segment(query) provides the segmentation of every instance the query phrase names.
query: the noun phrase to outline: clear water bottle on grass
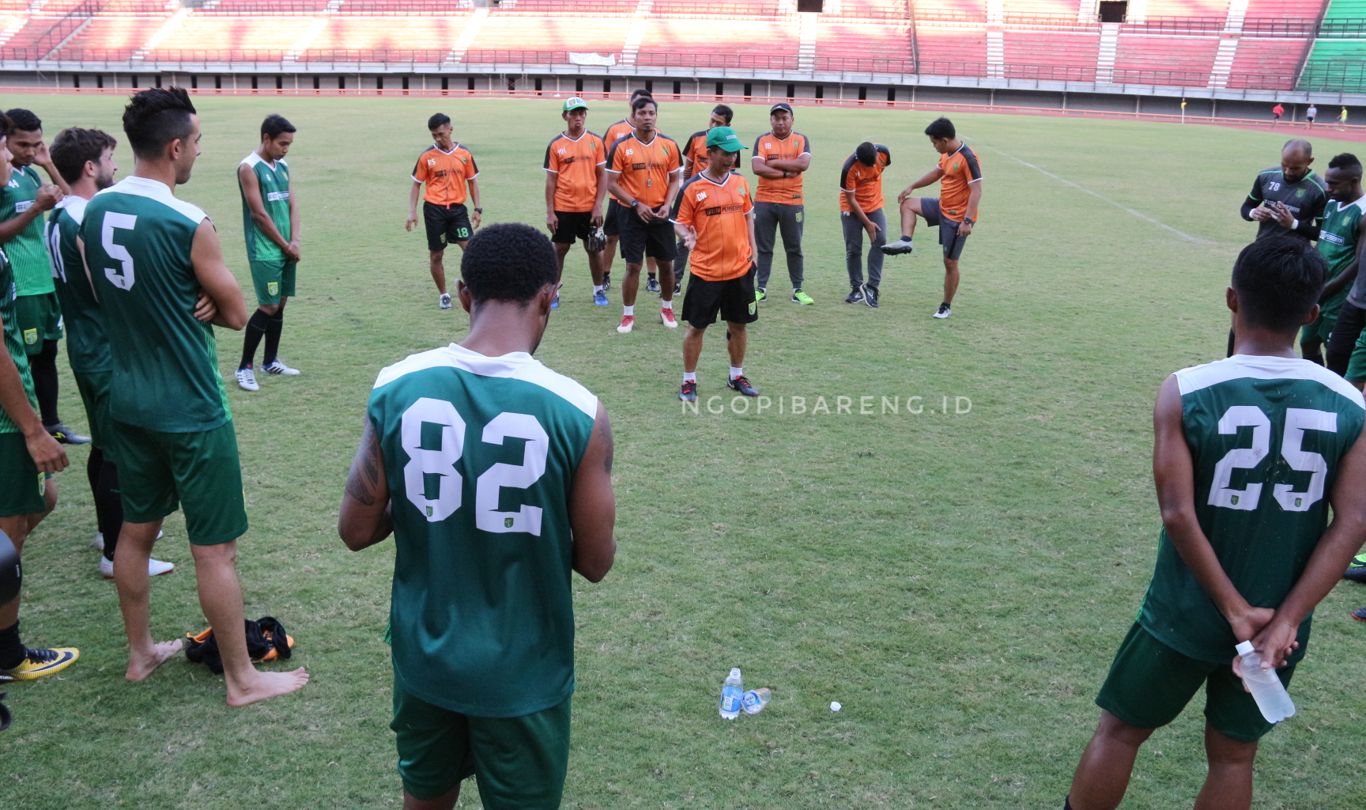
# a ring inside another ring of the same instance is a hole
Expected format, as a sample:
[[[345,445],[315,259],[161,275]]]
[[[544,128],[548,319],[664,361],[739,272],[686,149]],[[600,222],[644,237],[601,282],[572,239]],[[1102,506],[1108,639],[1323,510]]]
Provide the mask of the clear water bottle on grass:
[[[1262,668],[1262,660],[1250,641],[1245,641],[1236,645],[1236,650],[1241,659],[1242,679],[1249,690],[1262,715],[1268,722],[1277,723],[1296,714],[1294,704],[1274,670]]]
[[[755,715],[761,712],[771,699],[771,690],[767,688],[761,688],[745,692],[742,699],[742,706],[744,713],[751,715]]]
[[[719,711],[722,718],[729,720],[737,718],[741,711],[744,691],[742,683],[741,669],[737,668],[732,668],[722,687]]]

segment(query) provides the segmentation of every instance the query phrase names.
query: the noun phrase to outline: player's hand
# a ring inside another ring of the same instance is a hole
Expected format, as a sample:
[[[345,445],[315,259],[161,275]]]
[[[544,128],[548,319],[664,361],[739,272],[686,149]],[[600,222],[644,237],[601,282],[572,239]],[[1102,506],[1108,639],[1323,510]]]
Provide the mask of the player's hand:
[[[552,212],[547,215],[546,222],[548,228],[553,235],[558,228],[558,217]]]
[[[411,232],[416,224],[417,220],[415,215],[410,214],[405,223],[405,231]]]
[[[638,201],[637,201],[633,209],[633,211],[642,222],[648,223],[652,222],[653,216],[653,212],[646,206]],[[644,213],[642,213],[642,208],[644,209]]]
[[[1236,641],[1251,640],[1255,639],[1273,618],[1275,614],[1274,610],[1270,608],[1248,606],[1240,612],[1227,618]]]
[[[41,186],[35,200],[35,204],[39,209],[44,211],[51,210],[64,196],[60,188],[52,184]]]
[[[600,227],[604,224],[605,218],[601,208],[594,208],[590,217],[590,224],[595,228]]]
[[[1265,664],[1269,663],[1272,668],[1279,668],[1285,665],[1286,658],[1300,646],[1297,640],[1297,627],[1288,623],[1283,617],[1273,617],[1251,641]]]
[[[958,235],[964,237],[968,236],[972,233],[974,225],[970,222],[964,221],[960,223],[960,224],[957,230]]]
[[[656,221],[668,221],[670,212],[667,205],[662,205],[656,209],[652,209],[652,213]]]
[[[292,240],[287,247],[286,254],[291,260],[297,262],[301,260],[300,245],[298,240]]]
[[[863,226],[870,239],[876,241],[880,230],[876,224],[870,221]]]
[[[217,316],[218,312],[215,301],[209,296],[205,292],[201,291],[197,297],[195,307],[193,311],[193,317],[197,320],[204,323],[211,323]]]
[[[689,227],[682,236],[683,241],[689,250],[694,249],[697,241],[697,235],[695,229]]]
[[[54,473],[59,472],[68,466],[68,459],[65,451],[59,442],[41,427],[31,435],[25,435],[26,448],[40,473]]]
[[[41,142],[35,151],[34,163],[46,167],[52,165],[49,149],[45,142]]]
[[[914,189],[908,186],[908,187],[898,194],[897,200],[899,204],[902,203],[911,196]]]
[[[472,229],[477,229],[480,227],[482,220],[482,214],[476,210],[471,212]]]
[[[1272,217],[1278,225],[1288,229],[1293,228],[1295,219],[1292,212],[1286,206],[1279,206],[1271,211]]]
[[[1261,222],[1272,218],[1272,212],[1264,205],[1258,206],[1251,210],[1249,216],[1251,220]]]

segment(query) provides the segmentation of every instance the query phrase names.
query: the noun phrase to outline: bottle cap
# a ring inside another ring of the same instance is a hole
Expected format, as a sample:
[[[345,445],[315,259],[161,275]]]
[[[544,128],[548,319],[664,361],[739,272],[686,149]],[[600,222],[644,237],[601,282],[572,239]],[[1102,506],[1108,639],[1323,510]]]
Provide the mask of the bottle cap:
[[[1255,651],[1254,645],[1249,641],[1244,641],[1237,644],[1235,648],[1238,654],[1241,656]]]
[[[738,678],[742,677],[741,673],[741,669],[738,667],[736,667],[731,669],[729,674],[731,678]]]

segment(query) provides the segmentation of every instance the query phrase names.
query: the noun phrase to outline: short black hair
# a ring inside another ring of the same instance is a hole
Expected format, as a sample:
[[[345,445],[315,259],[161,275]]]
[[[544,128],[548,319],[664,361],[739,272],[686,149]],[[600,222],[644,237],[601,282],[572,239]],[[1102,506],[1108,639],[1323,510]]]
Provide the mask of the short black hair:
[[[952,139],[956,137],[956,129],[950,120],[941,116],[930,123],[924,131],[925,135],[938,139]]]
[[[12,127],[11,131],[41,131],[42,123],[38,116],[30,110],[23,108],[11,108],[4,113],[10,119]]]
[[[467,244],[461,263],[461,277],[475,303],[486,301],[528,303],[548,284],[555,284],[558,276],[556,253],[548,237],[537,229],[518,223],[502,223],[480,229]]]
[[[427,124],[429,131],[433,131],[443,126],[451,123],[451,118],[447,115],[443,113],[436,113],[429,118]]]
[[[651,95],[645,94],[633,98],[630,105],[633,113],[638,111],[648,104],[658,107],[657,103]]]
[[[638,88],[632,92],[629,98],[629,102],[633,104],[640,97],[652,97],[652,92],[643,88]]]
[[[864,165],[868,166],[872,166],[876,165],[877,153],[876,147],[873,143],[865,141],[861,143],[856,147],[855,154],[857,160]]]
[[[1342,153],[1333,157],[1329,162],[1328,167],[1331,169],[1340,169],[1352,172],[1359,176],[1362,174],[1362,165],[1358,158],[1352,153]]]
[[[51,145],[50,150],[52,161],[60,174],[67,183],[73,184],[79,180],[87,162],[98,162],[106,149],[114,149],[117,144],[116,139],[99,129],[67,128],[58,133]]]
[[[293,133],[297,131],[296,127],[281,115],[275,114],[271,114],[264,119],[261,125],[261,129],[260,134],[273,140],[281,135],[285,133]]]
[[[1237,293],[1240,311],[1249,324],[1283,333],[1292,333],[1300,327],[1321,293],[1327,266],[1321,254],[1306,240],[1291,234],[1269,234],[1247,245],[1239,254],[1232,273],[1232,285]]]
[[[0,137],[7,137],[14,129],[11,119],[5,113],[0,113]]]
[[[133,95],[123,113],[123,126],[135,156],[152,161],[159,158],[167,145],[175,140],[188,138],[193,129],[190,117],[198,113],[184,88],[172,86],[165,88],[148,88]]]
[[[718,104],[713,108],[712,113],[721,116],[728,126],[732,121],[734,112],[730,106],[723,104]]]

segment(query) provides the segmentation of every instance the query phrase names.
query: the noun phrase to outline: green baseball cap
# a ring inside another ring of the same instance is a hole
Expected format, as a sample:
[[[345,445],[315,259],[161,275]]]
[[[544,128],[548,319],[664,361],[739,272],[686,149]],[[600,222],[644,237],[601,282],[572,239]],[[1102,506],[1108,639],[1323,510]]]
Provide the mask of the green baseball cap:
[[[718,147],[724,151],[734,153],[746,148],[741,142],[732,127],[721,126],[712,128],[707,131],[706,147]]]
[[[588,110],[588,105],[581,97],[573,96],[564,101],[562,111],[567,112],[579,109]]]

